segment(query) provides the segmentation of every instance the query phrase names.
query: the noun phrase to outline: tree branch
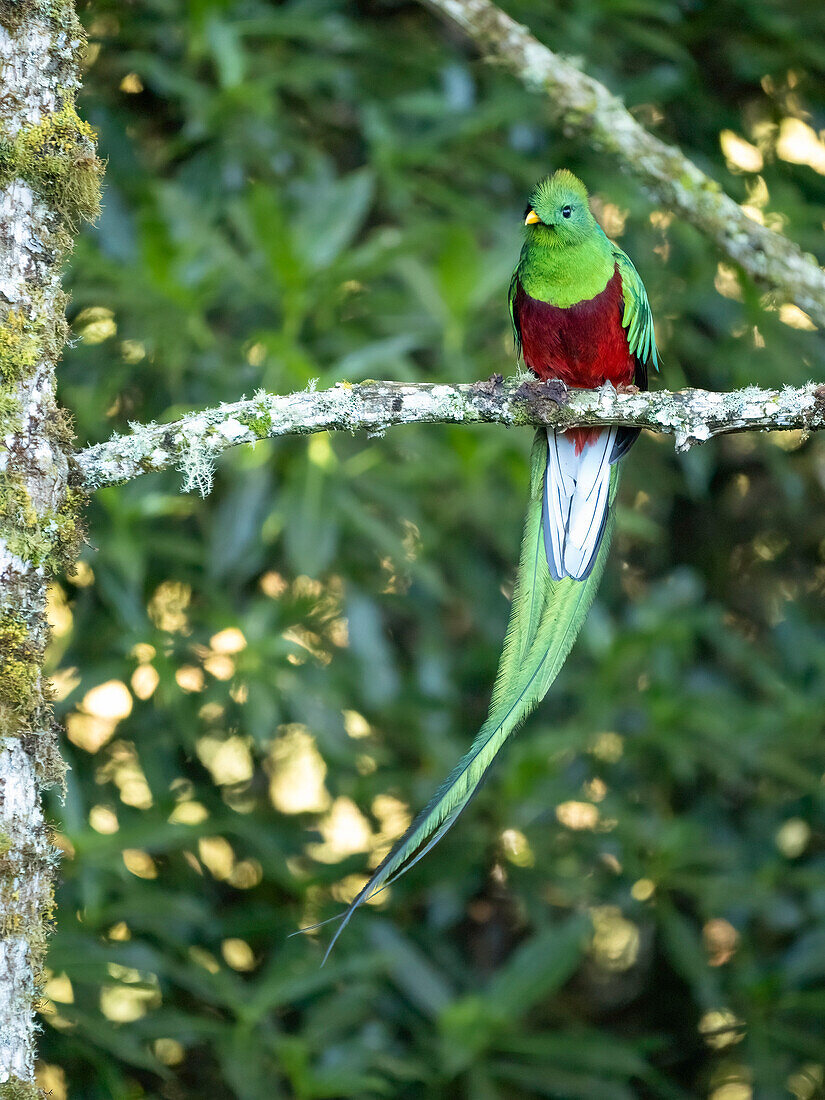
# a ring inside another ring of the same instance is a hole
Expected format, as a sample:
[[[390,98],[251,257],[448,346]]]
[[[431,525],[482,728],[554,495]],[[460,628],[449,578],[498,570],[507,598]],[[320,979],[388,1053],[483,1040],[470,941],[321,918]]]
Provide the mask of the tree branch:
[[[364,430],[375,436],[390,426],[413,423],[499,423],[508,426],[549,424],[559,428],[581,425],[619,424],[675,434],[677,451],[722,434],[750,430],[800,429],[817,431],[825,427],[825,386],[811,383],[804,387],[773,390],[752,387],[725,394],[693,389],[676,392],[618,394],[611,390],[571,391],[566,404],[558,405],[542,384],[491,381],[472,384],[406,384],[390,382],[340,383],[326,391],[309,390],[287,395],[259,393],[255,397],[188,415],[169,425],[132,425],[132,432],[75,453],[77,472],[87,491],[130,480],[143,473],[177,467],[184,475],[184,490],[210,491],[214,459],[229,447],[270,437],[338,430]]]
[[[428,5],[470,35],[484,55],[497,59],[525,85],[547,95],[552,116],[566,132],[584,135],[595,147],[616,157],[624,169],[642,179],[653,196],[713,239],[720,248],[755,280],[806,311],[819,326],[825,326],[825,271],[793,242],[755,222],[716,182],[701,171],[676,147],[668,145],[644,129],[609,90],[537,40],[531,33],[488,0],[424,0]]]

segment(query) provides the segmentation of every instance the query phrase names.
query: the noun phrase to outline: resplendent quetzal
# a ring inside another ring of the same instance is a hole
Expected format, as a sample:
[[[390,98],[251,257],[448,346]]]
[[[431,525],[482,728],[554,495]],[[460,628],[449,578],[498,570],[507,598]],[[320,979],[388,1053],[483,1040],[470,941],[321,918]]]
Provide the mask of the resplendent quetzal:
[[[605,564],[613,523],[612,508],[618,484],[618,462],[638,436],[638,430],[616,427],[537,430],[531,458],[531,490],[509,623],[487,718],[470,749],[345,911],[327,953],[358,907],[420,860],[451,827],[481,784],[503,744],[543,698],[561,669],[593,600]],[[542,381],[559,380],[571,388],[647,386],[647,364],[658,365],[651,311],[642,281],[629,258],[604,233],[589,208],[586,188],[571,172],[562,169],[536,186],[525,214],[525,241],[510,285],[509,302],[517,349],[527,367]]]

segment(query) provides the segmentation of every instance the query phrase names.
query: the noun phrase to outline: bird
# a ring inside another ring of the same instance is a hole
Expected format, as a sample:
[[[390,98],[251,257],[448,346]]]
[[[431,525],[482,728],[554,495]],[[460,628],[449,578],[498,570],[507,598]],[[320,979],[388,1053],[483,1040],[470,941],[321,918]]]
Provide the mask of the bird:
[[[562,169],[538,184],[525,211],[526,238],[509,289],[509,305],[516,347],[526,366],[541,380],[562,382],[564,387],[586,389],[611,387],[621,392],[647,389],[649,363],[659,370],[651,310],[643,282],[628,256],[605,234],[590,209],[586,186],[568,170]],[[638,430],[615,426],[608,428],[547,429],[547,467],[542,518],[548,566],[552,579],[584,580],[594,568],[610,511],[610,494],[617,463],[638,437]]]
[[[604,568],[613,526],[619,463],[639,434],[637,428],[611,427],[538,428],[531,453],[530,493],[509,620],[487,717],[472,745],[345,910],[326,952],[324,962],[355,911],[420,861],[449,830],[480,787],[501,748],[545,696],[567,657],[595,596]],[[659,367],[651,309],[642,279],[628,256],[606,236],[591,210],[585,185],[569,170],[561,169],[537,183],[524,214],[524,243],[509,288],[509,308],[517,356],[540,382],[565,389],[614,388],[621,392],[647,388],[649,366]]]

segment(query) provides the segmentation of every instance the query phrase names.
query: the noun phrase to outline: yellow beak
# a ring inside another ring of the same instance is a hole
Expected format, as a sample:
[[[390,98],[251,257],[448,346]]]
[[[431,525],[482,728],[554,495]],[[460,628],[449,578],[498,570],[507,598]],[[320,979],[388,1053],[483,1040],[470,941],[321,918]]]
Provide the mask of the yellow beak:
[[[526,216],[524,224],[527,225],[539,223],[541,219],[539,217],[535,212],[535,211],[531,209]]]

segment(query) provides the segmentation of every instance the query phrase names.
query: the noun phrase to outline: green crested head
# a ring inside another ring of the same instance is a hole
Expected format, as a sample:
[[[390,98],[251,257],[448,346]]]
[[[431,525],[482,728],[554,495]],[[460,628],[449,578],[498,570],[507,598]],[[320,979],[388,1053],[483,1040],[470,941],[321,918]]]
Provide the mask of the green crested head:
[[[538,183],[531,195],[525,215],[525,222],[527,243],[552,248],[562,248],[584,243],[600,230],[589,208],[587,191],[583,183],[567,169],[561,169]]]

